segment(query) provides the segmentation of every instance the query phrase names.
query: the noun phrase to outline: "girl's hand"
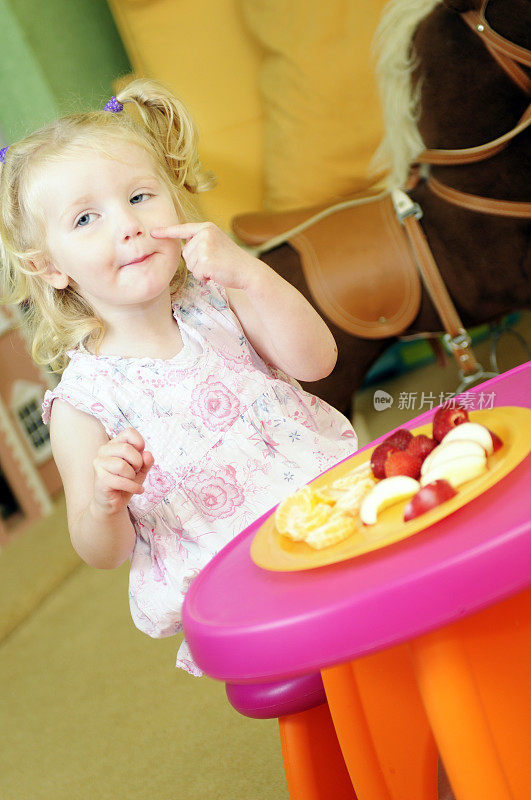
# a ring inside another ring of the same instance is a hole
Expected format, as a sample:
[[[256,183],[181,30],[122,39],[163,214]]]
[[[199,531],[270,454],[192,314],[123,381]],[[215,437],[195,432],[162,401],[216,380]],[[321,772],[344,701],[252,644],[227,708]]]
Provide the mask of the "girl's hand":
[[[312,306],[297,289],[266,264],[247,253],[211,222],[184,224],[150,230],[154,238],[178,238],[187,240],[181,252],[188,268],[199,282],[211,279],[225,287],[230,305],[252,346],[265,361],[276,366],[293,377],[305,381],[315,381],[329,374],[336,363],[337,349],[332,335],[325,323]]]
[[[270,269],[265,264],[247,253],[213,223],[188,223],[162,228],[154,228],[150,234],[155,238],[179,238],[187,241],[181,251],[188,269],[198,281],[205,281],[211,279],[227,288],[246,289],[255,278]]]
[[[118,512],[125,508],[133,494],[139,494],[144,491],[142,485],[149,470],[154,462],[152,454],[144,449],[145,445],[143,438],[133,427],[121,432],[114,438],[100,448],[93,463],[94,473],[94,491],[93,504],[95,512],[109,516]]]

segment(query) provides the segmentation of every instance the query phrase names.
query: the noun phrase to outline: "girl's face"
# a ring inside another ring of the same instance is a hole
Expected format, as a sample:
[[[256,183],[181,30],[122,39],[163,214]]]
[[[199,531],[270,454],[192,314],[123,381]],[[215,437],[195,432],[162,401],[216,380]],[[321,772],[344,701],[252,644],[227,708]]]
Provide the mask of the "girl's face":
[[[50,164],[38,172],[37,195],[45,212],[47,281],[57,288],[74,287],[104,319],[120,306],[144,306],[167,292],[181,255],[181,244],[179,240],[151,238],[152,228],[176,224],[180,221],[167,186],[159,177],[149,154],[141,147],[131,143],[111,142],[107,149],[109,156],[94,150],[88,150],[80,156]]]

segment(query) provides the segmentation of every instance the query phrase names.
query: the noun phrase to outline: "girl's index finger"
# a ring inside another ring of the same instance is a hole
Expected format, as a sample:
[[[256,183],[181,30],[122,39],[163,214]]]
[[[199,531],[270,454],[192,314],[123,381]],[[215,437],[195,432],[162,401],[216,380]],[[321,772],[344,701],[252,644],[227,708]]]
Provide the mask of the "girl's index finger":
[[[182,224],[151,229],[151,236],[155,238],[167,238],[188,240],[198,233],[204,225],[203,223],[184,223]]]

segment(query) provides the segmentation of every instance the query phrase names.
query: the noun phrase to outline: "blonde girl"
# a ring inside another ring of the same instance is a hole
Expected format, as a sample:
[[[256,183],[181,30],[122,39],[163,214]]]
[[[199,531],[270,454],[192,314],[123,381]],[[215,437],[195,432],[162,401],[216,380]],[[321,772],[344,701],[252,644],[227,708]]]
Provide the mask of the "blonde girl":
[[[209,188],[213,180],[201,170],[194,127],[183,105],[163,85],[138,79],[100,111],[65,117],[0,152],[0,239],[4,301],[24,305],[33,359],[63,374],[57,387],[45,395],[43,419],[50,422],[51,447],[64,484],[70,534],[74,548],[90,566],[114,569],[130,558],[130,606],[135,625],[153,637],[179,633],[182,602],[189,584],[207,562],[238,533],[291,492],[356,450],[356,436],[343,415],[301,389],[295,379],[313,381],[330,373],[336,361],[336,347],[328,328],[304,298],[268,266],[246,253],[212,223],[198,221],[192,195]],[[201,674],[183,641],[176,664],[194,675]]]

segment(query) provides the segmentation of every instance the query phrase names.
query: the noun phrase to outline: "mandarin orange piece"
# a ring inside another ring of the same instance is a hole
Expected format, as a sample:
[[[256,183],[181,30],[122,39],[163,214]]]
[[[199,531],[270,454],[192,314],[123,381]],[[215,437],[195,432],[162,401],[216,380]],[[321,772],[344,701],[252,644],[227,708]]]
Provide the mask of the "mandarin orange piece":
[[[341,498],[338,499],[335,508],[351,515],[354,515],[358,513],[363,499],[376,483],[375,479],[369,476],[358,481],[349,489],[344,492]]]
[[[286,534],[295,520],[307,516],[311,511],[315,504],[314,496],[312,491],[309,486],[302,487],[302,489],[287,497],[281,502],[275,512],[275,524],[278,532],[282,534]]]
[[[353,518],[340,512],[334,512],[329,516],[328,520],[320,526],[313,529],[306,537],[305,541],[311,548],[319,550],[337,544],[353,534],[356,530],[356,524]]]
[[[314,530],[319,528],[326,523],[332,512],[332,508],[326,504],[320,503],[304,517],[291,518],[288,529],[285,534],[295,541],[305,541]]]
[[[325,522],[331,512],[331,506],[321,502],[315,493],[307,486],[287,498],[280,504],[275,513],[275,524],[278,532],[291,538],[296,541],[300,541],[304,539],[309,531]]]

